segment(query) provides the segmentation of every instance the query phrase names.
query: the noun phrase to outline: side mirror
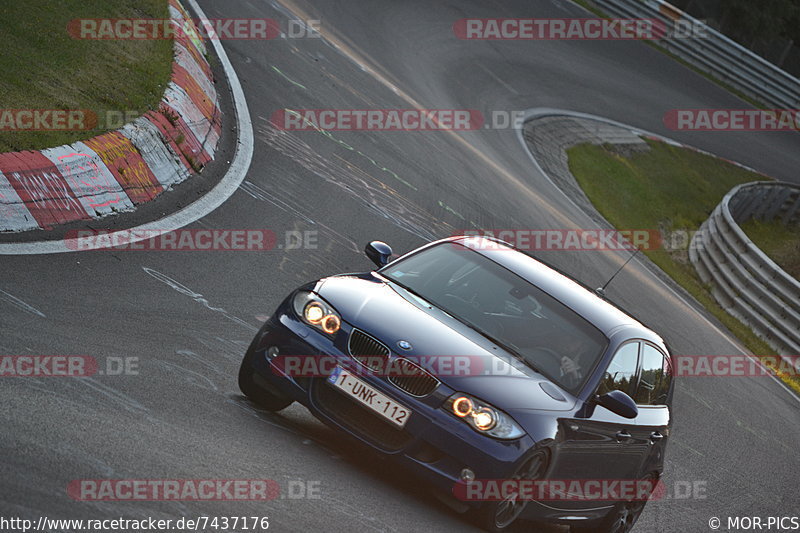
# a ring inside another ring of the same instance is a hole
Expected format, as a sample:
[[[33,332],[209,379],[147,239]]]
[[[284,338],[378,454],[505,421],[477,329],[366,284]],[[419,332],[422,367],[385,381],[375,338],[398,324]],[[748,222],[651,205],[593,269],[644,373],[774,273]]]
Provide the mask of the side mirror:
[[[632,419],[638,415],[638,409],[633,399],[625,393],[619,390],[613,390],[596,398],[596,403],[614,413],[625,418]]]
[[[385,243],[380,241],[372,241],[366,245],[365,252],[368,258],[379,267],[382,267],[388,264],[392,251],[391,247]]]

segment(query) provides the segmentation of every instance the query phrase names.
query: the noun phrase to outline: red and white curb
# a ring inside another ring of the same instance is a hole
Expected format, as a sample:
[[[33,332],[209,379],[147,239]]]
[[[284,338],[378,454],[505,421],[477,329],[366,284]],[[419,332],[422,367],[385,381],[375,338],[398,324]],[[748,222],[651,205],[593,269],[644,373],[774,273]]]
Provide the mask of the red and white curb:
[[[158,220],[116,232],[109,233],[108,237],[112,239],[119,233],[129,238],[129,242],[136,242],[179,229],[200,219],[221,206],[238,190],[250,167],[254,148],[254,137],[251,118],[242,86],[220,40],[214,39],[209,42],[213,47],[224,71],[232,96],[237,135],[234,153],[227,170],[222,178],[210,191],[187,206]],[[74,238],[70,239],[0,243],[0,255],[31,255],[65,253],[93,250],[103,246],[95,243],[84,243]],[[157,169],[158,165],[172,165],[166,158],[172,153],[160,139],[157,128],[148,121],[140,120],[126,126],[121,131],[126,137],[133,139],[132,134],[149,140],[152,145],[136,144],[143,147],[142,156],[156,176],[165,176],[163,172]],[[185,0],[201,20],[207,18],[196,0]]]
[[[118,212],[132,210],[139,204],[150,201],[174,185],[183,181],[212,160],[221,134],[221,120],[219,102],[210,67],[205,58],[206,48],[201,38],[189,38],[186,32],[178,32],[174,42],[175,58],[173,62],[171,79],[157,111],[151,111],[120,129],[84,141],[49,149],[0,154],[0,230],[17,232],[40,228],[45,229],[77,220],[98,218]],[[170,19],[176,27],[193,26],[192,20],[177,0],[169,0]]]

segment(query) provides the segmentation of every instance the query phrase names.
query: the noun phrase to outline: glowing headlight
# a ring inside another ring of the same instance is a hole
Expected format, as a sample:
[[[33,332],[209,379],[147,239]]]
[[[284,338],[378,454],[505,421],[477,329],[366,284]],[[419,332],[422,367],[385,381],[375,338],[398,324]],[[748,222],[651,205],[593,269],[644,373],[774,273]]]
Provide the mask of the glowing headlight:
[[[310,292],[301,291],[294,297],[293,306],[296,314],[302,318],[304,322],[328,334],[332,335],[338,332],[341,326],[341,319],[338,314],[334,309],[315,294]]]
[[[327,314],[321,321],[321,326],[324,331],[329,334],[333,334],[337,332],[340,328],[340,320],[338,316],[331,314]]]
[[[324,309],[317,303],[312,301],[312,302],[306,305],[304,312],[304,316],[309,323],[316,324],[320,323],[325,315]]]
[[[461,418],[471,415],[473,410],[473,406],[472,401],[468,398],[464,396],[457,398],[453,401],[452,408],[455,415]]]
[[[507,414],[486,403],[461,393],[456,393],[449,398],[445,404],[445,408],[459,418],[463,420],[478,432],[499,439],[515,439],[525,435],[524,430]]]
[[[473,420],[475,424],[479,429],[483,431],[487,431],[493,428],[496,424],[494,413],[490,410],[484,407],[483,409],[473,414]]]

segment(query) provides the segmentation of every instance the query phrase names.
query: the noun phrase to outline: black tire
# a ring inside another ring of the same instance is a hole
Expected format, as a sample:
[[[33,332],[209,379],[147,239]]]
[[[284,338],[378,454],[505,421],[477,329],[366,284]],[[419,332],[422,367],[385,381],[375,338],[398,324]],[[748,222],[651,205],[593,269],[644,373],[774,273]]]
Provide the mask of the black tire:
[[[260,337],[260,333],[254,339],[248,349],[241,363],[238,375],[238,382],[240,390],[252,401],[260,407],[268,411],[275,412],[282,410],[292,404],[293,400],[273,390],[268,390],[256,383],[251,363],[254,356],[257,342]]]
[[[474,521],[483,529],[492,533],[499,533],[508,531],[517,520],[528,503],[527,501],[510,498],[499,502],[488,502],[481,506],[474,514]],[[537,451],[512,475],[510,479],[539,479],[545,474],[548,464],[548,455],[543,451]]]
[[[570,529],[570,533],[630,533],[645,507],[647,500],[633,500],[633,501],[618,502],[604,519],[592,526],[583,526],[573,525]],[[643,480],[650,481],[655,484],[658,478],[654,475],[643,478]]]

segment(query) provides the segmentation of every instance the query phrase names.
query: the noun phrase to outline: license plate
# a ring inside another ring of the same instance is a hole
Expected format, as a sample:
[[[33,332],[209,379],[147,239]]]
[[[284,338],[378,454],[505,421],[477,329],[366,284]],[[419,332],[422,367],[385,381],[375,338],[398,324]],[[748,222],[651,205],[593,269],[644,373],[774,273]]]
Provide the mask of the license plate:
[[[327,379],[333,386],[373,411],[399,428],[403,428],[413,412],[389,398],[362,380],[355,377],[340,367],[336,367]]]

